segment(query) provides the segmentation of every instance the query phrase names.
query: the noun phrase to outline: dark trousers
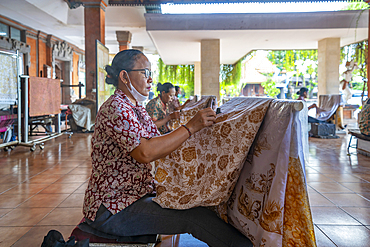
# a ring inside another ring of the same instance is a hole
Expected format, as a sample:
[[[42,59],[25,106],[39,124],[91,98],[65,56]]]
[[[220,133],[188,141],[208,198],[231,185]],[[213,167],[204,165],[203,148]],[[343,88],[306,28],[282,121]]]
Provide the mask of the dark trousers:
[[[325,123],[327,122],[323,121],[317,119],[310,116],[308,116],[308,123]]]
[[[102,205],[99,209],[97,217],[93,222],[89,220],[86,221],[90,226],[98,231],[106,233],[110,235],[123,236],[149,235],[156,234],[172,235],[176,234],[189,233],[199,240],[203,241],[212,247],[242,247],[253,246],[250,240],[229,224],[225,223],[212,211],[204,207],[200,207],[183,210],[167,209],[160,207],[157,203],[153,202],[151,196],[145,196],[117,214],[113,215]]]

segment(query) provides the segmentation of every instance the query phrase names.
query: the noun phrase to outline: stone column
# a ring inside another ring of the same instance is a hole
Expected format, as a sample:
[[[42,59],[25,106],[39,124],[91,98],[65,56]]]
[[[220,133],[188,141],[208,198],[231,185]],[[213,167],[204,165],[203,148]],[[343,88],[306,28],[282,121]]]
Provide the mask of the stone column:
[[[220,39],[213,39],[211,40],[201,40],[201,86],[201,95],[213,95],[217,96],[217,101],[221,100],[220,99],[220,85],[219,81],[220,63]]]
[[[318,42],[318,96],[324,94],[339,94],[339,76],[340,54],[340,38],[326,38]]]
[[[92,0],[84,2],[84,12],[85,34],[85,49],[86,83],[86,96],[94,98],[96,94],[92,92],[96,89],[96,50],[96,40],[98,40],[103,44],[105,44],[105,8],[106,10],[108,0]]]
[[[194,65],[194,95],[196,95],[200,96],[201,94],[201,62],[195,62]]]
[[[130,46],[132,35],[130,31],[116,31],[116,34],[117,40],[119,44],[119,51],[130,49]]]

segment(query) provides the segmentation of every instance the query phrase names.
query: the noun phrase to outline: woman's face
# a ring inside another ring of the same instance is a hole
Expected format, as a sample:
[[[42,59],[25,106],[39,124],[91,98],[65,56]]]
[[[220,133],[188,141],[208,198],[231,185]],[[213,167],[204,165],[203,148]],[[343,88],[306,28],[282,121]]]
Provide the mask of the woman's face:
[[[179,88],[176,93],[176,96],[181,95],[181,88]]]
[[[146,77],[146,73],[145,70],[146,69],[151,72],[151,65],[146,56],[145,55],[141,55],[136,61],[134,67],[131,69],[136,71],[129,71],[128,73],[130,80],[132,84],[139,93],[145,96],[148,96],[151,89],[152,77],[150,76]]]
[[[165,93],[163,90],[161,93],[161,99],[164,104],[165,104],[171,101],[175,95],[175,88],[171,88],[168,93]]]
[[[304,91],[303,93],[303,97],[306,98],[307,98],[307,91]]]

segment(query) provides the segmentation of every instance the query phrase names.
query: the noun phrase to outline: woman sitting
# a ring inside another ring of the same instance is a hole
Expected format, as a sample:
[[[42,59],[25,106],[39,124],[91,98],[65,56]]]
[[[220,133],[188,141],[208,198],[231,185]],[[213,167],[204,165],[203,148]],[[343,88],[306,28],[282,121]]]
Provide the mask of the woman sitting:
[[[296,93],[299,95],[298,100],[307,101],[305,100],[307,97],[308,89],[304,87],[303,87]],[[310,116],[308,116],[308,122],[311,123],[325,123],[325,121],[322,121],[317,119]],[[308,110],[312,109],[313,108],[318,108],[316,104],[315,103],[309,106],[308,105]]]
[[[91,141],[92,145],[92,172],[84,198],[83,213],[87,223],[93,230],[88,233],[98,234],[103,237],[115,239],[119,236],[131,236],[164,234],[168,235],[188,233],[214,247],[228,247],[252,246],[250,240],[233,227],[220,219],[215,213],[204,207],[199,207],[183,210],[179,210],[163,208],[151,200],[155,190],[154,178],[151,172],[152,168],[150,162],[166,156],[176,149],[193,134],[205,127],[213,125],[215,121],[215,112],[209,108],[201,110],[185,125],[166,135],[161,136],[156,126],[143,107],[137,103],[148,97],[152,82],[151,73],[151,66],[146,56],[138,50],[125,50],[118,53],[113,60],[111,66],[106,66],[107,75],[106,83],[114,85],[116,89],[113,95],[101,106],[97,115],[94,134]]]
[[[169,102],[169,111],[171,112],[180,111],[192,100],[188,99],[182,106],[180,103],[179,99],[181,95],[181,88],[179,86],[175,86],[175,95],[172,100],[172,101]]]
[[[161,134],[165,134],[170,132],[169,127],[168,129],[167,123],[172,119],[178,119],[180,116],[179,112],[177,111],[170,113],[169,109],[168,104],[173,98],[175,94],[175,88],[172,84],[167,82],[163,84],[159,83],[157,85],[157,90],[159,93],[158,97],[154,98],[155,99],[150,100],[146,106],[146,110],[150,116],[157,127]]]

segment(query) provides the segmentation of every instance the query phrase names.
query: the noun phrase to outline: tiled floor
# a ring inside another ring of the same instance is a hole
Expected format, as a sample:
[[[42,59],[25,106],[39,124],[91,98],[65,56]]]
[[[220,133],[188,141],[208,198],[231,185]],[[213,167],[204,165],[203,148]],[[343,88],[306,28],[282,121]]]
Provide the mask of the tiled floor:
[[[339,135],[341,139],[318,139],[310,138],[309,160],[306,169],[309,196],[317,240],[317,246],[334,246],[351,247],[370,246],[370,158],[357,153],[353,147],[350,150],[351,155],[347,155],[347,145],[350,137],[344,135]]]
[[[59,230],[67,239],[72,230],[82,217],[82,203],[87,180],[90,173],[90,142],[91,134],[75,134],[69,139],[67,134],[45,143],[45,149],[31,152],[26,147],[17,147],[12,151],[0,151],[0,247],[18,246],[27,247],[40,246],[43,238],[50,229]],[[356,154],[355,149],[351,150],[351,156],[347,156],[346,150],[349,136],[340,135],[340,139],[310,139],[309,162],[306,168],[308,188],[318,247],[324,247],[337,246],[350,247],[370,246],[370,157]],[[165,236],[159,247],[203,247],[208,246],[186,234],[175,236]]]

